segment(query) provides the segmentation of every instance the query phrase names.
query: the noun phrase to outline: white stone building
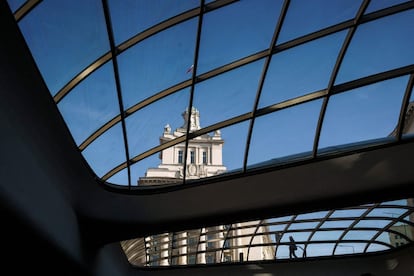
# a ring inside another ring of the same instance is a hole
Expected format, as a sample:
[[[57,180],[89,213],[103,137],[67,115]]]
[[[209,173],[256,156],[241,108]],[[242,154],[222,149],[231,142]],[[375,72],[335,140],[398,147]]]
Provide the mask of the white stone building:
[[[250,222],[210,227],[176,233],[165,233],[144,238],[121,242],[129,261],[138,265],[156,266],[161,265],[179,265],[213,263],[246,261],[247,259],[252,260],[273,259],[275,252],[273,246],[253,247],[249,248],[249,244],[267,244],[272,242],[267,234],[260,234],[267,232],[267,228],[263,226],[256,227],[260,221],[250,221]],[[216,130],[214,133],[201,135],[189,141],[187,157],[185,163],[185,143],[180,143],[163,150],[160,155],[160,164],[154,168],[148,168],[145,175],[138,180],[138,185],[142,186],[149,185],[159,185],[181,181],[184,175],[183,168],[186,163],[186,179],[196,179],[218,175],[225,172],[226,168],[223,164],[222,152],[224,143],[220,130]],[[188,123],[188,109],[182,113],[184,121],[182,126],[173,131],[168,123],[165,127],[160,140],[162,144],[185,135]],[[201,129],[199,112],[194,106],[191,110],[189,131],[193,132]]]

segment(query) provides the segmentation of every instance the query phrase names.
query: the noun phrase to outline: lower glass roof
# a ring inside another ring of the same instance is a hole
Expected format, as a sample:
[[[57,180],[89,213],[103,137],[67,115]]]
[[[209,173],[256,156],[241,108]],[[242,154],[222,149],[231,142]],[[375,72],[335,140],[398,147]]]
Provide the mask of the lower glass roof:
[[[393,250],[414,243],[414,202],[411,198],[338,209],[257,220],[176,232],[159,234],[130,240],[122,241],[121,245],[130,263],[136,266],[147,266],[151,267],[246,262],[253,261],[306,259],[327,256],[358,255]]]
[[[412,120],[414,49],[414,1],[283,0],[154,1],[76,0],[48,1],[27,1],[7,0],[49,90],[73,137],[74,141],[96,175],[108,185],[121,188],[138,189],[142,186],[182,183],[208,177],[219,177],[229,172],[242,174],[252,170],[304,160],[315,160],[325,155],[382,144],[397,143],[411,138],[414,131]]]

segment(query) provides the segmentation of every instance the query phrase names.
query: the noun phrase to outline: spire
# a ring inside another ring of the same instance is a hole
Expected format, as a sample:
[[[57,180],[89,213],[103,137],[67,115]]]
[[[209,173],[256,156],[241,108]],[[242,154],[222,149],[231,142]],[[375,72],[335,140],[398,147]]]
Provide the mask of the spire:
[[[201,129],[200,124],[200,118],[199,111],[194,107],[191,108],[190,121],[190,132],[197,130]],[[188,124],[188,107],[182,114],[184,121],[184,123],[181,129],[186,129]]]

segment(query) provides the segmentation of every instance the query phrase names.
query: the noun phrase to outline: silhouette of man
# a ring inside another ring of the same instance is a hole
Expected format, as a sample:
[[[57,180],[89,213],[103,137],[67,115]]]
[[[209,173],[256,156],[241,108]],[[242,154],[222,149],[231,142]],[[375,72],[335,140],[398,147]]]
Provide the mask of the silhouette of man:
[[[289,246],[289,256],[291,259],[293,255],[294,258],[297,258],[297,256],[295,252],[297,249],[297,247],[295,241],[292,236],[289,236],[289,241],[290,239]]]

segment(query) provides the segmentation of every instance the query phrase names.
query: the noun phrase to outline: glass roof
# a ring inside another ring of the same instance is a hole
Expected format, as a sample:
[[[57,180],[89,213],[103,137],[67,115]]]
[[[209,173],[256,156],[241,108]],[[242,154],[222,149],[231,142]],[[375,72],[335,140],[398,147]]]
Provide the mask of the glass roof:
[[[187,265],[242,262],[293,259],[297,258],[302,259],[325,256],[339,256],[391,250],[413,243],[414,233],[414,199],[403,199],[401,200],[378,203],[319,212],[300,214],[291,216],[244,222],[156,235],[123,241],[121,245],[130,263],[136,266],[152,266]],[[292,243],[291,236],[297,249],[291,252],[290,248]]]
[[[122,188],[185,182],[207,177],[219,177],[229,172],[243,174],[251,170],[304,160],[315,160],[324,155],[412,139],[414,128],[412,116],[414,59],[414,1],[283,0],[157,1],[73,0],[51,1],[8,1],[43,78],[79,149],[97,176],[106,183]],[[333,244],[329,252],[346,252],[346,243],[341,246]],[[354,249],[366,251],[371,247],[371,243]]]

